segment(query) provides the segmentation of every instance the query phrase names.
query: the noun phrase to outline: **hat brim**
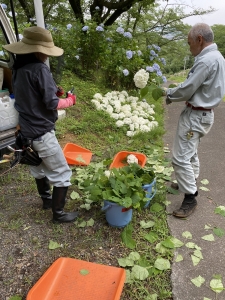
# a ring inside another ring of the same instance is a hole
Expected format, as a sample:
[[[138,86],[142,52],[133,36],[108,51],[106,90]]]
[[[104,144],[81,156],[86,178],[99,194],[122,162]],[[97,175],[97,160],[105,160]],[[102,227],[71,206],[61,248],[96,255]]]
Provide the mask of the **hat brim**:
[[[30,45],[26,44],[21,41],[19,42],[13,43],[6,45],[1,46],[8,51],[15,54],[26,54],[33,53],[37,52],[45,54],[49,56],[60,56],[63,54],[64,50],[60,48],[55,46],[53,47],[46,47],[39,45]]]

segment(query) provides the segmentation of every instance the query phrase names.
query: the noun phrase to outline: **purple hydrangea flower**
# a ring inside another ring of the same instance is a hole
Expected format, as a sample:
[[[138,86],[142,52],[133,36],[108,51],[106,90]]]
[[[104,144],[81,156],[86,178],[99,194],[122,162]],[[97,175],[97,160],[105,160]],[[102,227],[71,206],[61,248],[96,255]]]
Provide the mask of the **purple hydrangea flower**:
[[[118,27],[116,30],[116,32],[117,32],[121,34],[122,34],[124,33],[124,29],[122,27]]]
[[[2,5],[1,3],[1,5],[3,9],[7,9],[7,5],[3,3]]]
[[[159,70],[157,70],[157,75],[161,77],[162,76],[162,72]]]
[[[159,71],[160,70],[160,66],[156,63],[153,64],[153,68],[155,71]]]
[[[160,51],[162,49],[158,46],[153,44],[154,49],[157,49],[155,50]]]
[[[127,50],[129,51],[126,51],[126,56],[129,60],[130,59],[133,57],[133,52],[131,50]]]
[[[151,50],[150,53],[152,56],[155,56],[156,54],[154,50]]]
[[[168,81],[167,80],[165,76],[162,76],[162,79],[164,83]]]
[[[142,54],[142,53],[139,49],[137,52],[138,56],[141,56]]]
[[[149,66],[147,66],[146,69],[146,71],[150,72],[154,72],[154,71],[153,67]]]
[[[124,76],[128,76],[129,75],[129,71],[126,69],[124,69],[123,72]]]
[[[128,38],[132,38],[132,34],[129,32],[124,32],[123,36]]]
[[[78,61],[80,57],[79,56],[79,55],[76,55],[75,57]]]
[[[166,61],[165,58],[161,58],[161,61],[163,65],[166,65]]]
[[[154,58],[155,57],[151,56],[149,57],[150,61],[154,60]]]
[[[70,24],[68,24],[66,25],[67,29],[71,29],[72,27],[72,25]]]
[[[104,30],[105,29],[101,26],[97,26],[96,29],[96,31],[103,32]]]
[[[89,26],[85,26],[82,28],[82,32],[83,30],[84,32],[88,30],[89,28]]]

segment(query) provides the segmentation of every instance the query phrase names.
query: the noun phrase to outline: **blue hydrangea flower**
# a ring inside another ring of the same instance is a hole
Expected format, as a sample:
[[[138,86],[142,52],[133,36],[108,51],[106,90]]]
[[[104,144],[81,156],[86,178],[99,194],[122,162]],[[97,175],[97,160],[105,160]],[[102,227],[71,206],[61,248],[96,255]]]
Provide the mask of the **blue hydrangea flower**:
[[[121,33],[119,34],[124,34],[124,29],[122,27],[118,27],[116,30],[116,32]]]
[[[151,49],[152,47],[153,46],[149,45],[148,44],[147,49]]]
[[[166,61],[165,58],[161,58],[161,61],[163,65],[166,65]]]
[[[160,70],[160,66],[156,63],[153,64],[153,68],[155,71],[159,71]]]
[[[164,83],[168,81],[167,80],[165,76],[162,76],[162,79]]]
[[[156,54],[154,50],[151,50],[150,53],[152,56],[155,56]]]
[[[84,32],[88,30],[89,28],[89,26],[85,26],[82,28],[82,32],[83,30]]]
[[[123,72],[124,76],[128,76],[129,75],[129,71],[126,69],[124,69]]]
[[[160,51],[162,49],[158,46],[153,44],[154,49],[157,49],[155,50]]]
[[[19,34],[19,40],[22,40],[23,36],[22,34]]]
[[[159,70],[157,70],[157,75],[161,77],[162,76],[162,72]]]
[[[71,29],[72,27],[72,25],[70,24],[68,24],[66,25],[67,29]]]
[[[34,18],[30,18],[30,22],[35,22],[37,20]]]
[[[105,29],[101,26],[97,26],[96,29],[96,31],[103,32],[104,30]]]
[[[100,10],[100,8],[101,7],[97,6],[96,5],[95,10]]]
[[[150,61],[154,60],[154,58],[155,57],[151,56],[149,57]]]
[[[0,51],[0,56],[4,56],[4,52],[2,51]]]
[[[138,56],[141,56],[142,54],[142,53],[139,49],[137,52]]]
[[[154,68],[150,66],[147,66],[146,69],[146,71],[150,72],[154,72]]]
[[[112,42],[113,40],[112,39],[108,37],[109,38],[106,38],[107,41]]]
[[[130,59],[133,57],[133,52],[131,50],[127,50],[129,51],[126,51],[126,56],[129,60]]]
[[[1,4],[1,5],[3,9],[7,9],[7,5],[5,4]]]
[[[123,36],[128,38],[132,38],[132,34],[129,32],[124,32]]]
[[[79,55],[76,55],[75,57],[78,61],[80,57],[79,56]]]

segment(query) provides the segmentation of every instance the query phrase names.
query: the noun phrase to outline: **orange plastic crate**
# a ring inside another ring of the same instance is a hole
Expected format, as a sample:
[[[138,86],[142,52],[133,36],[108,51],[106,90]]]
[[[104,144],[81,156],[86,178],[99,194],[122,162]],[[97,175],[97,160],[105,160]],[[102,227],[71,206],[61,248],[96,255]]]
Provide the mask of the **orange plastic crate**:
[[[71,143],[67,143],[63,149],[63,152],[65,157],[68,164],[75,165],[87,165],[90,163],[92,156],[92,152],[89,150],[78,145]]]
[[[56,260],[32,288],[27,295],[27,300],[119,300],[120,298],[125,280],[125,269],[115,267],[102,265],[85,261],[69,258],[63,258],[63,257]],[[85,275],[81,274],[82,271],[88,271],[89,273]]]
[[[136,156],[138,160],[138,164],[143,168],[146,163],[147,159],[146,155],[141,153],[137,152],[121,151],[116,154],[109,168],[111,169],[114,168],[118,168],[123,167],[128,164],[125,163],[125,162],[128,155],[131,154],[135,155]]]

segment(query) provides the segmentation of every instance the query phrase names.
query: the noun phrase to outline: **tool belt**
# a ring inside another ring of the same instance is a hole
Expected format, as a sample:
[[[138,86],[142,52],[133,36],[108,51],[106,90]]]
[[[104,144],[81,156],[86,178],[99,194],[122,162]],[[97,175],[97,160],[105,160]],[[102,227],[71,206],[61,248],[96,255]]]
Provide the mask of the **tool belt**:
[[[37,166],[41,164],[42,160],[39,156],[37,150],[36,152],[33,148],[33,139],[29,139],[24,137],[20,131],[19,129],[16,133],[16,138],[14,154],[14,160],[10,163],[11,167],[11,168],[18,164],[24,164],[28,165]]]

